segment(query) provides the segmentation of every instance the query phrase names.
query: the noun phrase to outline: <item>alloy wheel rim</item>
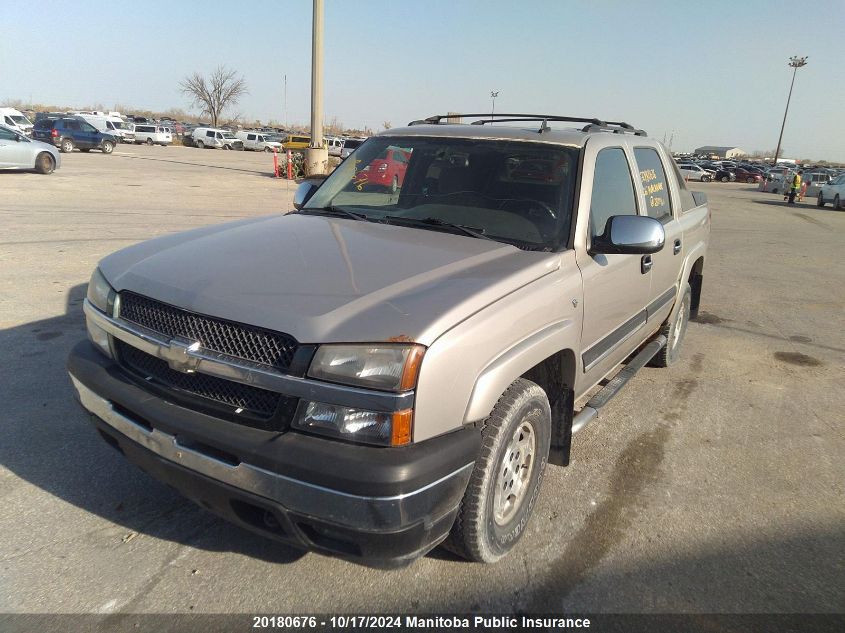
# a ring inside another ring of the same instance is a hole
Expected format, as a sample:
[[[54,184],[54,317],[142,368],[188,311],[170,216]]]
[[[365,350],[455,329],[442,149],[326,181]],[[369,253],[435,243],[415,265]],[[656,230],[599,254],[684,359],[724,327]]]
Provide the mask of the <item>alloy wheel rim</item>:
[[[494,482],[495,488],[493,509],[495,522],[501,526],[507,524],[520,508],[527,494],[534,465],[534,458],[536,451],[536,435],[532,425],[526,421],[522,421],[517,427],[510,439],[498,468],[496,478]]]
[[[683,333],[683,328],[686,321],[686,301],[684,301],[680,307],[678,318],[676,321],[672,336],[671,346],[673,351],[677,346]]]

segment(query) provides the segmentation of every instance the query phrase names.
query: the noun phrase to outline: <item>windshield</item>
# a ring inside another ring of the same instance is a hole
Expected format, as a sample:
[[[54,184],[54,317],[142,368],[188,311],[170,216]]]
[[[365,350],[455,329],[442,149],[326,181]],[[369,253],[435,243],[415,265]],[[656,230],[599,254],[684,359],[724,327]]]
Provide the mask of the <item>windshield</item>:
[[[128,129],[126,125],[123,121],[112,121],[112,123],[115,129],[126,130]]]
[[[226,139],[236,140],[236,137],[232,134],[228,132],[224,132],[222,135],[223,138]]]
[[[302,211],[338,208],[360,214],[369,220],[408,225],[423,229],[449,231],[444,223],[459,225],[489,238],[530,250],[555,250],[565,243],[569,232],[579,149],[573,147],[525,142],[444,138],[406,137],[393,138],[380,136],[365,141],[354,155],[338,167],[308,202]]]
[[[33,125],[25,116],[17,115],[11,115],[11,119],[18,125]]]

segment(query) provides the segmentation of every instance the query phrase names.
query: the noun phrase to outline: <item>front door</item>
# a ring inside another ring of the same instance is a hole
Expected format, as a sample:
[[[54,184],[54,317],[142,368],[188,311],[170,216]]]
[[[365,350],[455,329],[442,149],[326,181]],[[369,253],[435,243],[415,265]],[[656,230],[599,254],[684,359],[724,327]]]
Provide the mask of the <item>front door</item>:
[[[28,141],[18,140],[18,134],[11,130],[0,127],[0,167],[17,167],[22,166],[30,160],[29,156],[30,148]]]
[[[589,211],[588,228],[576,250],[576,259],[583,278],[583,314],[581,368],[583,373],[579,381],[584,389],[595,383],[632,352],[638,338],[634,335],[645,325],[645,311],[650,285],[650,272],[642,267],[640,255],[620,254],[593,254],[588,250],[592,237],[603,234],[608,218],[619,215],[636,215],[640,213],[631,165],[631,157],[626,149],[620,145],[603,147],[597,151],[589,145],[607,145],[609,139],[597,138],[589,141],[585,150],[584,165],[594,164]],[[582,187],[591,185],[582,180]]]

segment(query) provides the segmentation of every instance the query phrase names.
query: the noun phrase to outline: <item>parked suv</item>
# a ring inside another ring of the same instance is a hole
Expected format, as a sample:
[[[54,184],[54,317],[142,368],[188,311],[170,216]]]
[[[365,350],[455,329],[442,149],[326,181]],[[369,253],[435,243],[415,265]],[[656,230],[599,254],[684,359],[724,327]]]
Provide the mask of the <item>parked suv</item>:
[[[275,141],[270,138],[264,133],[252,130],[247,131],[240,131],[236,133],[236,137],[242,141],[245,150],[262,151],[269,152],[282,150],[282,146],[281,142]]]
[[[74,346],[67,364],[78,397],[103,439],[132,462],[210,510],[242,526],[284,542],[379,566],[406,565],[440,543],[471,561],[495,562],[524,536],[548,463],[568,464],[571,435],[583,428],[647,361],[664,368],[679,358],[688,321],[698,311],[711,221],[704,195],[690,192],[665,147],[629,125],[568,117],[505,115],[527,123],[527,128],[485,125],[493,116],[485,113],[478,124],[447,124],[441,115],[369,138],[322,183],[306,181],[296,190],[294,212],[219,224],[136,244],[103,259],[93,273],[84,304],[89,339]],[[358,165],[372,164],[391,147],[400,148],[408,163],[399,193],[358,190]],[[654,392],[655,407],[677,406]],[[574,129],[549,129],[555,123],[577,122]]]
[[[200,127],[191,132],[195,147],[202,149],[207,148],[218,148],[228,150],[242,150],[244,146],[242,141],[229,131],[211,128]]]
[[[117,142],[116,136],[100,131],[79,116],[64,116],[55,118],[45,118],[36,122],[33,129],[33,139],[53,144],[66,154],[77,148],[84,153],[96,148],[106,154],[111,154]]]

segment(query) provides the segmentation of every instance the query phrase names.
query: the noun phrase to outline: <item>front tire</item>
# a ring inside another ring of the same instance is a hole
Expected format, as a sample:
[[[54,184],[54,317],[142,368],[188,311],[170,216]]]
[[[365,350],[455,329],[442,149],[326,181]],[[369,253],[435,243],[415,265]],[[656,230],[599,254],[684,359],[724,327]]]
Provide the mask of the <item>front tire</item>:
[[[756,181],[757,180],[752,177],[748,177],[746,181],[748,185],[749,184],[754,184]]]
[[[724,176],[721,178],[721,182],[725,183],[729,182],[730,178],[728,176]]]
[[[705,183],[710,182],[711,178],[708,176],[702,176],[701,181]]]
[[[101,147],[101,149],[102,153],[106,154],[110,154],[113,152],[114,148],[114,144],[110,141],[104,141]]]
[[[204,149],[205,147],[203,142],[201,141],[196,141],[196,147],[200,149]]]
[[[691,297],[691,290],[689,284],[685,284],[680,306],[671,320],[667,320],[657,334],[666,336],[667,342],[658,354],[654,356],[650,364],[657,367],[668,367],[674,364],[680,357],[681,347],[690,317]]]
[[[36,171],[41,174],[50,174],[54,172],[55,168],[55,162],[52,156],[47,152],[42,152],[36,157],[35,166]]]
[[[508,387],[485,422],[482,431],[482,445],[454,524],[444,546],[451,551],[471,561],[490,563],[496,562],[512,549],[522,536],[538,496],[549,454],[551,427],[550,406],[545,392],[533,382],[520,378]]]
[[[152,139],[148,137],[147,141],[146,139],[146,144],[149,146],[153,146],[154,144],[153,140]]]

